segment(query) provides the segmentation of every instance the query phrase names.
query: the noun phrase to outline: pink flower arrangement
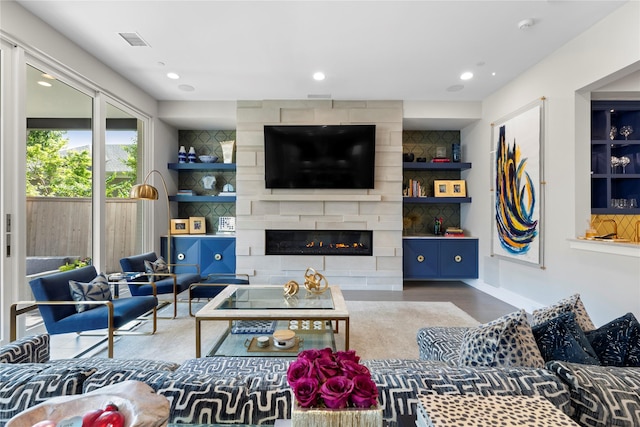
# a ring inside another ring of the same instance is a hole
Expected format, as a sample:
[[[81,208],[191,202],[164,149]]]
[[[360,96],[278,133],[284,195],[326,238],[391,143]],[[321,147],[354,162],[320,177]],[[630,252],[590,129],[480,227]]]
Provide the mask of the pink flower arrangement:
[[[329,347],[321,350],[315,349],[305,350],[299,353],[297,360],[291,363],[287,372],[287,379],[299,404],[302,408],[323,407],[334,409],[340,409],[349,407],[364,408],[369,408],[377,406],[378,400],[378,390],[367,367],[359,363],[360,359],[353,350],[333,352]]]

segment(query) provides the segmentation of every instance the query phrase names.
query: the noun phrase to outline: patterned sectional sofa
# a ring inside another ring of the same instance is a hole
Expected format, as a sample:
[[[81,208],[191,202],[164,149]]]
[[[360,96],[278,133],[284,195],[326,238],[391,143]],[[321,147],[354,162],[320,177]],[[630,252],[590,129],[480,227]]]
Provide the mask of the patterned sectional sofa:
[[[546,362],[545,371],[556,377],[563,385],[564,391],[569,393],[570,399],[568,406],[559,406],[557,402],[551,401],[580,425],[597,427],[618,426],[640,426],[640,367],[618,367],[581,364],[558,361]],[[433,361],[437,360],[449,366],[457,366],[465,332],[469,328],[451,327],[431,327],[418,330],[417,338],[420,352],[420,359]],[[485,394],[503,394],[499,384]],[[510,372],[515,368],[501,368],[506,372]],[[521,371],[534,368],[517,368]],[[507,377],[501,377],[502,382]]]
[[[97,359],[49,360],[49,335],[40,335],[26,338],[0,348],[0,426],[21,411],[54,396],[76,394],[91,391],[107,385],[126,380],[136,380],[144,382],[169,399],[171,404],[170,422],[195,424],[222,423],[273,424],[277,418],[290,418],[292,394],[286,380],[286,371],[290,360],[275,358],[236,358],[230,357],[191,359],[180,365],[161,361],[139,360]],[[364,362],[371,371],[373,379],[379,386],[381,402],[384,408],[383,417],[393,426],[401,415],[414,414],[418,393],[470,393],[479,394],[542,395],[567,413],[571,413],[569,388],[548,370],[537,369],[457,368],[441,362],[414,360],[372,360]]]
[[[290,360],[275,358],[236,358],[230,357],[191,359],[180,365],[163,361],[91,358],[66,360],[49,360],[49,336],[45,334],[22,339],[0,348],[0,427],[21,411],[55,396],[77,394],[94,390],[107,385],[126,380],[136,380],[144,382],[169,399],[171,406],[170,422],[195,424],[222,423],[273,424],[277,418],[290,418],[292,395],[286,381],[286,371]],[[418,338],[422,357],[430,360],[375,360],[365,361],[379,387],[384,419],[393,427],[401,415],[414,414],[418,394],[533,395],[543,396],[568,415],[587,426],[624,425],[638,425],[640,370],[581,366],[555,361],[545,368],[516,368],[456,367],[453,361],[464,328],[428,328],[420,331]],[[613,408],[607,403],[612,396],[624,406]],[[635,412],[635,418],[625,418],[627,413]]]

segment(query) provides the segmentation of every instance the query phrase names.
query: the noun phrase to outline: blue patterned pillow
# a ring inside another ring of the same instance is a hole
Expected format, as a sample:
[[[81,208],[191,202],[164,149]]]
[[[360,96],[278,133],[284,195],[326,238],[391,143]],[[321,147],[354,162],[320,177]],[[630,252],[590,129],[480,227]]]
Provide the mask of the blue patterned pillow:
[[[74,301],[82,302],[83,301],[107,301],[112,299],[110,286],[106,277],[102,272],[89,283],[83,283],[72,280],[69,280],[69,285],[72,297]],[[76,304],[76,309],[78,313],[80,313],[90,309],[100,306],[96,304]]]
[[[569,312],[547,321],[532,328],[536,342],[545,361],[565,361],[583,364],[600,365],[599,360],[594,350],[580,327],[576,322],[574,313]]]
[[[587,338],[594,349],[602,365],[609,366],[640,366],[640,325],[635,317],[632,313],[628,313],[623,316],[619,317],[595,330],[586,333]]]
[[[168,265],[165,260],[160,256],[156,261],[152,262],[144,259],[145,271],[147,273],[169,273],[169,269]],[[160,275],[155,276],[151,275],[149,277],[151,281],[158,281],[166,278],[166,276]]]
[[[531,328],[524,310],[520,310],[475,328],[470,328],[464,334],[460,351],[459,366],[481,366],[498,367],[517,366],[534,367],[539,368],[544,366],[544,362],[533,336]]]

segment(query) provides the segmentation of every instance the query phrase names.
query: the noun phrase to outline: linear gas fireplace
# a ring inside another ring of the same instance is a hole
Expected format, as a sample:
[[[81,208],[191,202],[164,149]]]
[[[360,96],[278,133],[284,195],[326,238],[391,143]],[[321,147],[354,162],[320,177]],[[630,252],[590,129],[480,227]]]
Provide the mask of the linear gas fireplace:
[[[363,230],[265,230],[266,255],[341,255],[372,256],[372,231]]]

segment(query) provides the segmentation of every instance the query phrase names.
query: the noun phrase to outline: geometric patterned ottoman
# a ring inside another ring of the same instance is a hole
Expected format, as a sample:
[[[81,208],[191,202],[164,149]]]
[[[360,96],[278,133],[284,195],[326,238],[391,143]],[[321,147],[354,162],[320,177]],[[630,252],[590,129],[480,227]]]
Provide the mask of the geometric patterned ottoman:
[[[463,395],[428,395],[419,397],[418,413],[416,423],[418,427],[485,427],[501,426],[560,427],[574,427],[578,425],[569,417],[544,398],[539,396],[485,396]]]

